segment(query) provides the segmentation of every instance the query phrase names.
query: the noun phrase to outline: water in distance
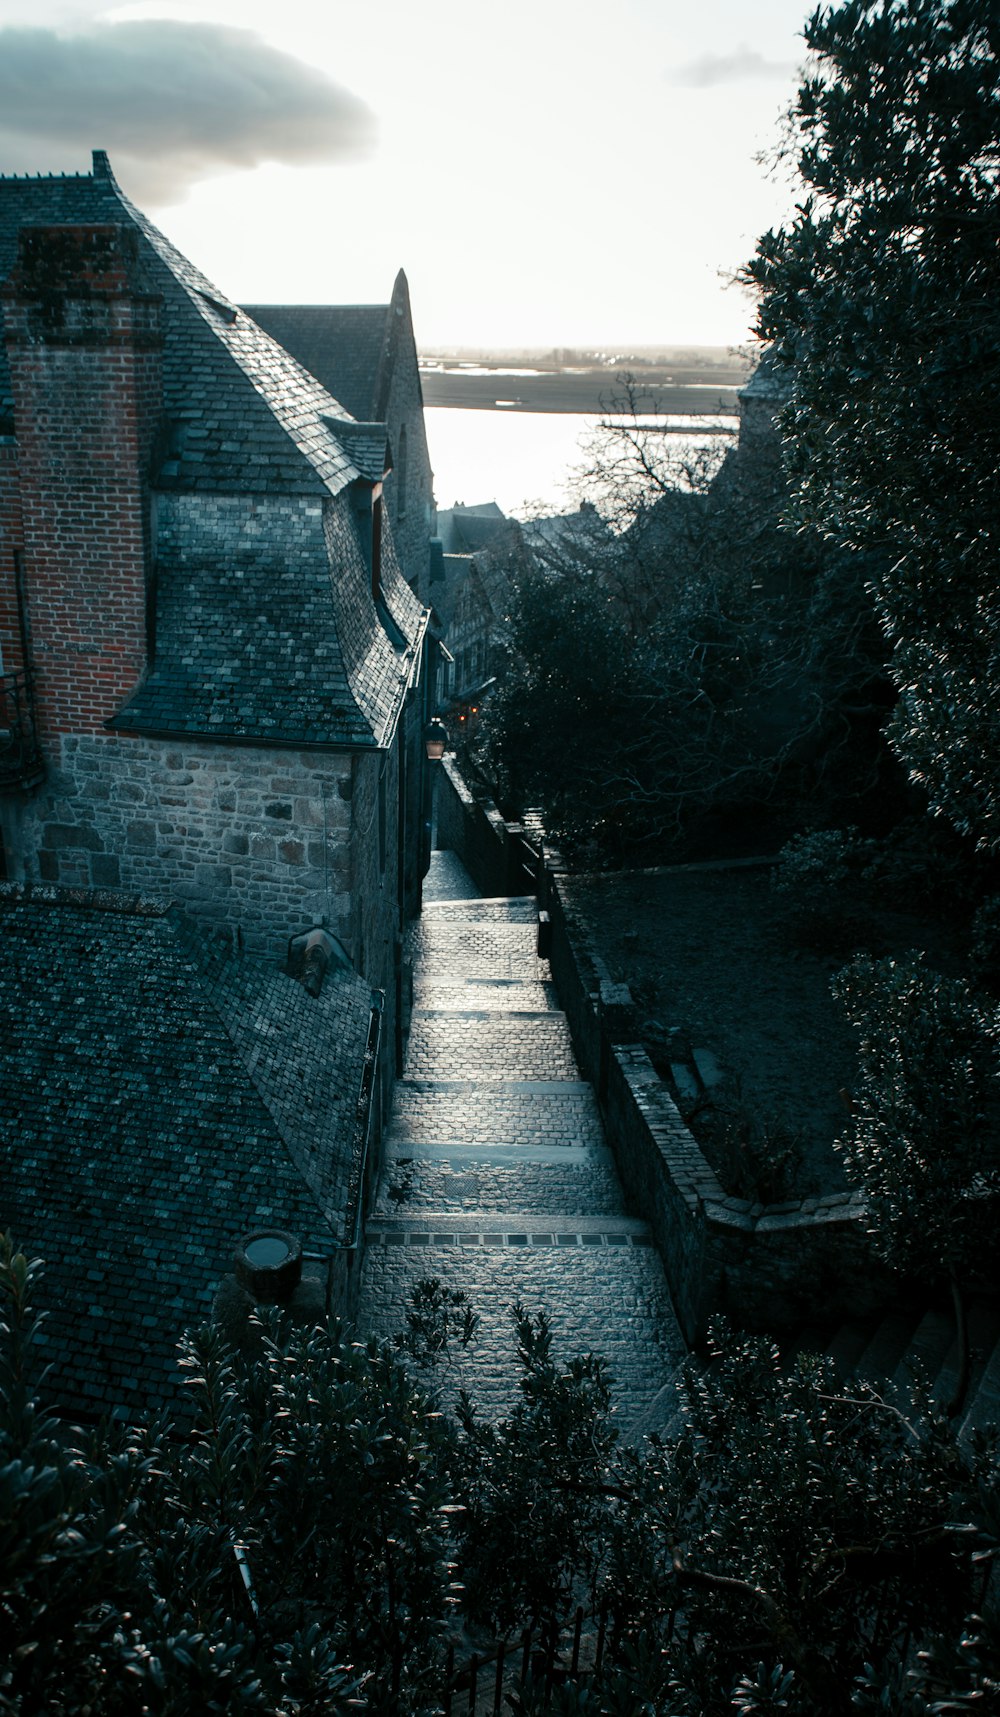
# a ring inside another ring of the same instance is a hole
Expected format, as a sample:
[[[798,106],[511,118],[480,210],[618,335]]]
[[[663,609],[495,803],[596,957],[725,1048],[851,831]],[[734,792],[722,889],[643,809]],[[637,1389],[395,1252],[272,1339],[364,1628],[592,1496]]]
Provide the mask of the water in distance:
[[[574,476],[587,463],[583,443],[602,420],[598,413],[528,412],[510,408],[490,410],[426,407],[425,418],[436,500],[439,508],[495,501],[508,516],[523,518],[573,510],[579,504],[580,494],[570,488]],[[671,447],[679,452],[698,447],[718,447],[720,456],[735,434],[736,416],[722,415],[669,418]],[[643,420],[651,427],[657,420]]]

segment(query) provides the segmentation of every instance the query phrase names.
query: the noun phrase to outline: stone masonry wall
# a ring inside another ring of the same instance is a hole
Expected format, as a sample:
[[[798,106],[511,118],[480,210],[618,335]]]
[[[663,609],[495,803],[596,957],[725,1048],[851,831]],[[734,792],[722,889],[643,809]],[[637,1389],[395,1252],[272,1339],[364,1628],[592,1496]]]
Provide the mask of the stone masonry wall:
[[[520,825],[506,824],[493,802],[475,796],[464,782],[454,758],[445,756],[438,771],[435,789],[435,803],[439,848],[456,852],[476,883],[477,887],[486,898],[530,891],[528,878],[521,868]]]
[[[546,895],[552,922],[552,971],[582,1069],[598,1088],[609,1138],[624,1183],[635,1208],[653,1227],[679,1318],[689,1342],[701,1341],[711,1312],[725,1311],[745,1327],[782,1330],[816,1317],[828,1319],[865,1312],[880,1302],[888,1285],[865,1240],[863,1203],[857,1195],[842,1193],[767,1206],[727,1196],[641,1046],[627,1040],[632,1018],[627,988],[606,978],[567,902],[570,879],[546,872]]]
[[[19,845],[23,879],[77,887],[113,887],[177,901],[202,922],[240,932],[247,949],[281,956],[290,936],[323,920],[349,946],[353,933],[350,872],[351,762],[347,754],[261,750],[249,747],[87,735],[65,737],[44,788],[22,809]]]

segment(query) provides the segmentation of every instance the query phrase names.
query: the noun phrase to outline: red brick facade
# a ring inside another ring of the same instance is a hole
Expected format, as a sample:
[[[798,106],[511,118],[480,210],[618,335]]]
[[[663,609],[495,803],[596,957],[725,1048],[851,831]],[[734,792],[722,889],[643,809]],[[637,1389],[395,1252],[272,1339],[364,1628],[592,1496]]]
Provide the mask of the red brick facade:
[[[127,229],[110,225],[29,228],[22,234],[19,261],[4,289],[6,334],[17,425],[17,479],[22,517],[18,521],[16,489],[10,499],[11,540],[21,543],[41,739],[96,732],[134,688],[146,666],[148,504],[144,476],[160,411],[159,300],[136,287],[135,238]],[[3,567],[3,642],[17,650],[15,565]]]

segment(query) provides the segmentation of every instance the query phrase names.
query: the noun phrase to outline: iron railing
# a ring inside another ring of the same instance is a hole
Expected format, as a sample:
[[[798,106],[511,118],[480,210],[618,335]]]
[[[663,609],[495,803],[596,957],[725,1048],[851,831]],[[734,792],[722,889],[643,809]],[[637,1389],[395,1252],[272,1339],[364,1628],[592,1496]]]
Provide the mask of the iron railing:
[[[44,767],[36,724],[31,681],[28,674],[20,672],[0,675],[0,791],[34,786],[44,778]]]

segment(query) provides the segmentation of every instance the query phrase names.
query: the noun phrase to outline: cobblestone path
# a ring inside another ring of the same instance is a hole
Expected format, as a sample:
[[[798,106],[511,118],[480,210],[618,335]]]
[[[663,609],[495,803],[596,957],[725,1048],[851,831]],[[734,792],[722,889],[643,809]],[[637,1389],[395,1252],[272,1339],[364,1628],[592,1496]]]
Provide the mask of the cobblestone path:
[[[564,1357],[593,1348],[609,1361],[623,1430],[663,1423],[673,1411],[672,1377],[684,1348],[649,1228],[627,1212],[592,1090],[578,1075],[565,1017],[558,1009],[546,962],[537,959],[534,900],[478,901],[471,880],[451,853],[436,853],[425,885],[423,914],[412,931],[416,987],[405,1077],[397,1088],[381,1183],[370,1224],[359,1321],[371,1332],[388,1335],[402,1327],[412,1285],[432,1276],[465,1293],[481,1320],[474,1345],[449,1364],[447,1386],[468,1388],[483,1415],[499,1415],[513,1403],[517,1381],[516,1343],[509,1309],[515,1301],[552,1319],[555,1351]]]

